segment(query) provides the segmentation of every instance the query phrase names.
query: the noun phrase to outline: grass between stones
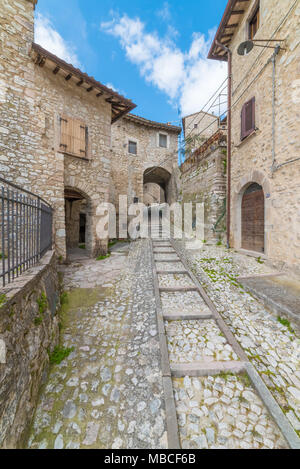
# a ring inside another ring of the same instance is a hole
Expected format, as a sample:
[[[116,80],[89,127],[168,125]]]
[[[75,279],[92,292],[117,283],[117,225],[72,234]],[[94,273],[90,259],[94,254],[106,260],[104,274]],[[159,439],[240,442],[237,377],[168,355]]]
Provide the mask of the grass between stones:
[[[58,346],[56,347],[55,347],[52,353],[49,352],[48,351],[50,364],[56,364],[58,365],[74,351],[74,347],[68,348],[66,348],[62,346]]]

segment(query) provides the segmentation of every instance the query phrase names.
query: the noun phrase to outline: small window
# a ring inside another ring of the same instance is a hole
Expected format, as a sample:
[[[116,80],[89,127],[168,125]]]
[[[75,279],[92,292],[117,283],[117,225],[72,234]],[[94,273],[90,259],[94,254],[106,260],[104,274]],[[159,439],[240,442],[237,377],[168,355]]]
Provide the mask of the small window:
[[[129,153],[132,154],[137,155],[137,143],[132,141],[129,141],[128,148]]]
[[[88,129],[86,125],[80,120],[67,117],[61,117],[60,121],[61,123],[61,133],[60,148],[62,152],[76,156],[86,158],[88,157]]]
[[[198,124],[194,124],[194,129],[197,129],[198,128]]]
[[[258,6],[249,22],[249,39],[252,40],[253,40],[260,25],[260,11],[259,4]]]
[[[139,202],[139,198],[138,197],[134,197],[133,203],[136,204],[140,203]]]
[[[159,146],[163,148],[167,148],[167,135],[161,134],[159,134]]]
[[[241,140],[243,140],[253,132],[255,131],[255,100],[254,96],[251,100],[245,103],[242,109],[241,116]]]

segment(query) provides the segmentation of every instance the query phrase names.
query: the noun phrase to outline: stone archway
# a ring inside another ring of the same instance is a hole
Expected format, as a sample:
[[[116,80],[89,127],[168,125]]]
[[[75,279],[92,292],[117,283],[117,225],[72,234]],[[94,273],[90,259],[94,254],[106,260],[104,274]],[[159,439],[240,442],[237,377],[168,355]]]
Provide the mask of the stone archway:
[[[171,173],[165,169],[161,167],[149,167],[144,172],[143,179],[143,183],[144,187],[151,184],[155,184],[159,186],[163,191],[163,195],[161,195],[161,199],[163,199],[163,202],[170,202],[170,188],[172,177]]]
[[[232,247],[239,249],[247,249],[245,240],[243,240],[243,209],[246,209],[247,199],[245,196],[251,194],[252,189],[258,189],[253,191],[258,193],[254,196],[249,195],[249,199],[257,197],[260,201],[256,211],[250,208],[250,215],[251,217],[260,219],[257,231],[261,233],[261,227],[262,219],[263,217],[264,227],[263,234],[258,235],[257,246],[263,247],[263,251],[266,256],[269,256],[270,236],[269,228],[271,225],[271,202],[272,198],[270,182],[264,174],[256,170],[244,176],[237,184],[233,186],[231,208],[232,206],[232,220],[231,243]],[[262,249],[255,251],[255,241],[252,245],[252,249],[248,249],[255,252],[262,252]],[[262,205],[262,192],[263,194],[263,208]],[[248,226],[244,226],[244,230],[246,230]],[[244,214],[244,220],[247,218]],[[261,192],[259,193],[258,188]]]

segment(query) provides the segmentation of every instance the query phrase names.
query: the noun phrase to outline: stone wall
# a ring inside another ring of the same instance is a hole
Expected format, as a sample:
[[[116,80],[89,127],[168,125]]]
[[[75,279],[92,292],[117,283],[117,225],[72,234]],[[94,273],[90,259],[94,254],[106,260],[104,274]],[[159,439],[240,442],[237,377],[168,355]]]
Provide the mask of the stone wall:
[[[148,206],[148,205],[165,203],[165,193],[163,189],[157,184],[151,183],[144,185],[144,204]]]
[[[32,268],[11,284],[0,291],[5,295],[5,302],[0,304],[0,339],[5,342],[6,354],[6,364],[0,364],[0,448],[17,448],[22,446],[35,411],[41,384],[45,381],[49,364],[49,352],[53,351],[54,346],[58,343],[59,333],[57,309],[60,303],[59,298],[59,284],[54,252],[48,252],[37,266]]]
[[[229,46],[233,52],[233,93],[232,100],[235,104],[233,108],[232,134],[232,192],[231,207],[232,211],[231,230],[231,245],[236,248],[241,248],[241,200],[244,192],[251,182],[256,182],[263,187],[265,194],[265,253],[268,259],[280,267],[288,266],[299,272],[300,258],[300,213],[299,209],[300,197],[300,160],[286,165],[284,163],[300,157],[300,114],[299,109],[300,97],[300,34],[300,6],[293,0],[260,0],[260,26],[254,39],[285,39],[281,46],[287,50],[281,50],[276,59],[276,69],[275,88],[276,98],[275,111],[276,121],[274,131],[276,161],[272,172],[273,131],[272,126],[272,65],[269,61],[274,51],[269,49],[254,48],[249,55],[242,57],[236,54],[237,46],[247,38],[248,21],[258,2],[252,0],[246,8],[244,18]],[[256,101],[256,131],[241,143],[241,111],[243,104],[253,97]],[[251,83],[259,72],[258,78]],[[294,4],[293,8],[288,15],[289,10]]]
[[[46,65],[42,68],[35,64],[31,52],[31,48],[34,37],[34,27],[33,2],[26,0],[0,0],[0,98],[1,112],[0,135],[0,174],[7,179],[41,196],[54,207],[54,240],[58,254],[66,258],[66,240],[64,187],[78,189],[90,203],[90,250],[93,255],[100,251],[106,250],[107,243],[96,242],[96,208],[99,202],[108,201],[110,173],[111,105],[102,97],[95,99],[94,95],[77,86],[73,79],[68,81],[60,74],[55,74]],[[63,114],[69,117],[75,117],[85,122],[89,130],[89,154],[87,159],[73,157],[62,154],[60,146],[60,118]]]
[[[226,140],[222,137],[211,145],[202,153],[194,158],[193,162],[186,161],[181,167],[181,183],[182,191],[181,198],[183,203],[193,202],[194,203],[204,203],[204,236],[206,241],[215,242],[220,240],[224,241],[226,234],[226,215],[225,211],[226,197]],[[193,210],[195,214],[195,205]]]
[[[177,200],[179,194],[179,190],[178,145],[178,136],[180,129],[166,126],[162,129],[159,124],[155,125],[152,121],[147,121],[146,119],[136,118],[130,115],[122,118],[112,126],[112,149],[111,153],[112,163],[111,178],[112,176],[111,202],[115,204],[118,209],[118,199],[119,195],[127,195],[129,204],[133,203],[134,198],[137,197],[141,203],[145,200],[143,191],[144,183],[144,174],[147,169],[157,167],[162,168],[169,173],[169,179],[165,184],[167,202],[172,203]],[[167,134],[168,148],[163,148],[159,147],[158,142],[158,133]],[[137,143],[137,155],[133,155],[128,152],[128,141],[130,140]],[[150,179],[147,183],[157,183],[157,174],[153,171]]]

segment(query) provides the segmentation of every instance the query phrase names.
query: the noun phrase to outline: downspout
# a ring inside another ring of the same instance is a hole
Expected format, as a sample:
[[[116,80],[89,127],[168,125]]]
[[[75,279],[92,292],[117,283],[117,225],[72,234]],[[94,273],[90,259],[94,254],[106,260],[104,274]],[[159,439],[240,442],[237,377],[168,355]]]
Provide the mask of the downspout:
[[[271,59],[273,71],[272,69],[272,168],[271,166],[272,178],[274,173],[277,169],[276,152],[276,112],[275,108],[276,104],[276,57],[278,54],[280,50],[280,45],[277,45]]]
[[[228,103],[227,126],[227,181],[227,248],[230,249],[231,211],[231,150],[232,128],[232,113],[231,109],[232,101],[232,53],[230,49],[224,45],[217,41],[216,42],[217,45],[227,52],[228,62]]]

